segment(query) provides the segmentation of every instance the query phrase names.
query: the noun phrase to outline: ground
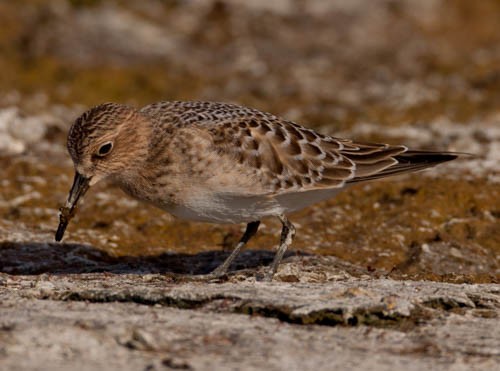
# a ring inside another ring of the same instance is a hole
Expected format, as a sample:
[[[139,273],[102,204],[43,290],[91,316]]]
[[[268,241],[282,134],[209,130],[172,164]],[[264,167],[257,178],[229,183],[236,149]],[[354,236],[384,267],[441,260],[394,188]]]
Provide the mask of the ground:
[[[496,1],[366,1],[165,1],[38,1],[0,2],[0,70],[0,184],[0,362],[10,369],[96,369],[214,368],[329,369],[333,365],[346,369],[431,368],[491,370],[499,366],[500,184],[500,3]],[[132,200],[111,185],[102,183],[88,193],[62,244],[53,243],[58,207],[63,204],[72,181],[72,164],[65,148],[65,134],[77,115],[93,105],[109,100],[139,106],[155,101],[178,99],[215,100],[244,104],[277,114],[327,134],[354,139],[402,143],[414,148],[462,151],[475,155],[422,173],[352,186],[337,197],[289,216],[297,228],[297,237],[274,283],[255,282],[255,274],[271,261],[279,236],[279,221],[264,220],[260,232],[233,266],[233,273],[219,282],[188,282],[184,275],[207,273],[222,261],[245,227],[181,222],[161,211]]]

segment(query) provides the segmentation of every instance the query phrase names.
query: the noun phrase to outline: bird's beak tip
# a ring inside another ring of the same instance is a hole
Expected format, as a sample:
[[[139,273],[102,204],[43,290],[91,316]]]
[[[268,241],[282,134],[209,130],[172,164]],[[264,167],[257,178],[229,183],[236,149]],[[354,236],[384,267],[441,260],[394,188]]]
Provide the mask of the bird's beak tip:
[[[78,202],[81,197],[85,194],[89,187],[91,178],[86,177],[77,172],[75,174],[74,181],[67,200],[65,206],[60,209],[59,218],[59,224],[56,232],[55,237],[56,242],[60,242],[62,239],[67,226],[70,220],[74,215],[75,210]]]

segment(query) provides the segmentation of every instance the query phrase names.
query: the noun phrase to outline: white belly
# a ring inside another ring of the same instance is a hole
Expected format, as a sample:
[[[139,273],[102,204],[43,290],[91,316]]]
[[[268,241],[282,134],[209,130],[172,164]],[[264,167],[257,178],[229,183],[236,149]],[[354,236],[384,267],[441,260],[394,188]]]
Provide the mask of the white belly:
[[[280,214],[282,211],[276,201],[271,198],[260,196],[251,196],[247,197],[235,196],[219,196],[215,197],[192,197],[183,204],[169,205],[164,208],[166,211],[179,218],[188,220],[205,222],[220,223],[239,223],[255,221],[267,216]]]
[[[163,205],[162,209],[179,218],[188,220],[215,223],[246,223],[259,220],[265,217],[285,214],[302,209],[312,204],[325,200],[334,196],[342,189],[328,189],[326,190],[317,190],[284,194],[275,196],[246,196],[226,194],[224,195],[204,194],[193,195],[187,199],[183,203]]]

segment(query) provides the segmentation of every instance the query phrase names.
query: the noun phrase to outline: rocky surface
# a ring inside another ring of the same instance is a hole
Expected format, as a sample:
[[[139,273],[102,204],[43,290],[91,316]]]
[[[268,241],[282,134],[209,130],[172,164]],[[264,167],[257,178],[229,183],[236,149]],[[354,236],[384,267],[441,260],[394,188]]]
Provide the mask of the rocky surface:
[[[0,235],[0,369],[374,369],[406,369],[493,370],[499,367],[500,183],[500,6],[498,1],[391,0],[293,1],[192,0],[188,1],[24,0],[0,3]],[[331,135],[404,144],[417,148],[462,151],[476,155],[419,174],[353,186],[334,199],[289,216],[299,232],[274,283],[257,282],[254,277],[271,261],[280,231],[278,221],[264,220],[258,234],[234,265],[232,273],[219,283],[192,279],[220,264],[242,232],[243,226],[223,226],[185,222],[130,199],[109,184],[100,184],[90,191],[61,244],[53,243],[58,207],[65,201],[72,177],[72,165],[65,148],[65,135],[73,120],[88,107],[108,100],[140,106],[157,100],[202,99],[235,102],[270,111]]]
[[[500,329],[498,322],[500,303],[500,285],[484,284],[454,284],[358,278],[333,270],[334,261],[324,261],[288,259],[274,283],[256,282],[252,275],[241,273],[230,275],[228,282],[184,282],[193,276],[149,274],[88,273],[0,276],[0,358],[4,367],[11,369],[142,369],[311,369],[326,370],[334,368],[368,369],[381,370],[402,367],[411,370],[420,370],[424,368],[449,370],[472,369],[492,370],[497,368],[500,355]],[[324,265],[330,275],[317,275],[318,265]]]
[[[331,257],[288,255],[272,283],[260,282],[254,278],[265,269],[259,265],[272,259],[272,253],[245,251],[240,260],[248,268],[232,272],[224,279],[207,281],[198,275],[222,260],[222,254],[172,255],[156,259],[113,258],[86,245],[5,244],[1,246],[3,264],[0,276],[0,361],[5,369],[40,370],[68,369],[89,370],[98,368],[115,369],[189,369],[196,370],[223,369],[308,369],[329,370],[335,368],[385,370],[401,367],[411,370],[431,369],[454,370],[492,370],[498,368],[500,356],[500,284],[457,284],[422,281],[395,280],[380,276]],[[33,264],[35,254],[47,264]]]

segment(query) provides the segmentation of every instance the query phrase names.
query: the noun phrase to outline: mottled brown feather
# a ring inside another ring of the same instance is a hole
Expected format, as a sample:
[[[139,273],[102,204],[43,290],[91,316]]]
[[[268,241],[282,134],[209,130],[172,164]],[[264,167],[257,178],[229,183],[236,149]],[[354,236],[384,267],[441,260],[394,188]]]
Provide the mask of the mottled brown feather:
[[[210,102],[161,102],[144,107],[140,112],[155,119],[158,125],[181,127],[193,125],[207,129],[213,141],[213,150],[220,154],[234,158],[235,162],[255,170],[272,195],[290,192],[300,192],[318,189],[342,187],[345,183],[378,178],[409,171],[414,171],[434,165],[426,163],[411,164],[407,163],[401,164],[397,157],[407,151],[406,146],[393,146],[385,144],[359,142],[326,136],[274,115],[249,108],[231,104]]]

